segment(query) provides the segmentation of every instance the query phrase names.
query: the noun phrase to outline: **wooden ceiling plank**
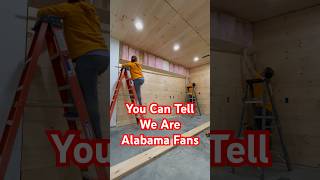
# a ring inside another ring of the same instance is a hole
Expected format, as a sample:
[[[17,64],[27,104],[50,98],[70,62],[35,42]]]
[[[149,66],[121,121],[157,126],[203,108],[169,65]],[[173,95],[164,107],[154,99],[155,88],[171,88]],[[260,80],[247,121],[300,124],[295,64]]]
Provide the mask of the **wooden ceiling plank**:
[[[172,62],[189,67],[193,67],[193,58],[195,55],[202,56],[202,54],[209,54],[210,44],[210,21],[209,0],[200,0],[196,1],[190,0],[117,0],[111,0],[111,36],[116,38],[125,43],[154,54]],[[135,29],[133,22],[136,17],[141,18],[145,24],[143,31],[139,32]],[[175,53],[172,48],[175,43],[181,43],[181,49]],[[208,12],[203,11],[207,8]]]

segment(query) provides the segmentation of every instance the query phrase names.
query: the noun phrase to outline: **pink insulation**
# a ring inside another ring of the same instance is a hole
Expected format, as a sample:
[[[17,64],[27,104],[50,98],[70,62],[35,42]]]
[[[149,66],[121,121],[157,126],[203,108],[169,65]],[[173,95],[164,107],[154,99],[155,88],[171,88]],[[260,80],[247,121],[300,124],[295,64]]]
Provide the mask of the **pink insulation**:
[[[148,65],[151,67],[156,67],[156,57],[154,55],[150,54],[148,56]]]
[[[158,57],[156,59],[156,68],[161,69],[163,69],[163,62],[164,60]]]
[[[148,65],[148,54],[145,52],[143,52],[143,58],[142,62],[144,65]]]
[[[248,22],[239,19],[233,16],[226,14],[218,12],[215,12],[211,14],[211,18],[213,23],[211,26],[211,30],[213,37],[214,38],[240,45],[248,47],[252,46],[253,30],[253,29],[252,25]]]
[[[174,73],[180,74],[179,73],[179,65],[174,64]]]
[[[136,51],[136,50],[130,47],[129,48],[129,58],[128,56],[129,59],[127,60],[130,60],[132,56],[135,56],[133,55],[137,56]]]
[[[127,45],[122,44],[120,54],[121,54],[120,58],[121,56],[121,59],[125,60],[129,60],[129,49]]]
[[[131,56],[136,55],[141,61],[144,65],[159,69],[164,70],[175,73],[183,75],[187,75],[188,74],[188,70],[182,66],[180,65],[174,64],[163,59],[154,55],[134,48],[124,44],[121,45],[120,56],[121,54],[121,59],[130,61],[129,60],[131,59]]]
[[[172,63],[170,63],[169,67],[169,71],[172,72],[174,72],[174,64]]]

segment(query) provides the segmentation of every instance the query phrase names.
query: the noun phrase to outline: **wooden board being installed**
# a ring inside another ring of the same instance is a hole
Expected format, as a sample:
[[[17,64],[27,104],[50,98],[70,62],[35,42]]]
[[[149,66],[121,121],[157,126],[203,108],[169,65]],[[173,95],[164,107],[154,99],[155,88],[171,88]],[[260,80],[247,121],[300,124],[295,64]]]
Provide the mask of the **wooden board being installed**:
[[[155,159],[159,156],[177,146],[170,145],[172,146],[158,146],[150,149],[146,151],[131,158],[111,167],[110,172],[110,174],[111,180],[121,179],[120,178],[129,174],[148,163]],[[210,126],[210,122],[207,122],[183,134],[182,135],[182,136],[187,137],[195,136]]]

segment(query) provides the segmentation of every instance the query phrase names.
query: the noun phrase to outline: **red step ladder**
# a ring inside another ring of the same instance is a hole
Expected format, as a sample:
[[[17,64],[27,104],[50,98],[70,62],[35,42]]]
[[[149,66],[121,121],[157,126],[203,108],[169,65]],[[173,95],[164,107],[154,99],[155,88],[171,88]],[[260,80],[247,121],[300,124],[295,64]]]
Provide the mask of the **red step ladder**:
[[[9,162],[18,129],[20,125],[32,79],[36,71],[38,59],[44,47],[45,43],[47,43],[48,51],[55,75],[60,97],[63,103],[65,115],[70,129],[77,129],[76,121],[79,121],[82,126],[85,138],[94,140],[95,136],[90,123],[87,110],[72,62],[68,54],[68,50],[65,42],[61,19],[57,17],[49,16],[47,17],[43,17],[37,24],[35,30],[35,34],[33,38],[32,44],[25,62],[25,66],[17,88],[13,103],[7,119],[6,124],[1,137],[0,146],[0,180],[4,179]],[[104,180],[109,179],[104,167],[96,167],[97,176],[99,180]],[[70,113],[70,108],[73,108],[75,113]]]
[[[110,107],[110,120],[111,120],[113,113],[117,100],[122,83],[123,79],[127,80],[126,81],[126,85],[128,90],[131,103],[136,104],[137,104],[138,100],[134,85],[133,84],[132,79],[130,78],[126,68],[121,68],[119,75],[119,76],[114,93],[114,95],[113,95]],[[142,120],[143,119],[143,115],[139,114],[141,115],[135,114],[137,124],[139,124],[139,116]]]

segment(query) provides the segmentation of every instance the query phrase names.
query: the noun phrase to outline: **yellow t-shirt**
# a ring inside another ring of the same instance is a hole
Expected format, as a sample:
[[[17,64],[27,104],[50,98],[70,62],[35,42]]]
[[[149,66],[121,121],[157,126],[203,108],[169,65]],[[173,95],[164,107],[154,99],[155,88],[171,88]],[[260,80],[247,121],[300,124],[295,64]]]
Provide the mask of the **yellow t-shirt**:
[[[129,62],[122,65],[124,67],[129,67],[130,69],[131,78],[134,79],[142,78],[144,77],[142,71],[142,67],[140,63],[136,62]]]
[[[95,7],[91,4],[84,1],[74,3],[62,3],[45,7],[39,9],[38,13],[38,17],[47,15],[51,15],[58,16],[62,18],[64,22],[64,32],[66,41],[71,58],[75,59],[91,51],[98,50],[107,50],[106,44],[102,33],[100,21],[96,13]]]
[[[254,84],[254,97],[257,98],[263,98],[264,90],[264,88],[265,84],[259,83],[258,84]],[[270,102],[267,102],[265,106],[265,107],[268,111],[272,112],[272,106]],[[256,105],[259,106],[261,107],[261,105]]]

